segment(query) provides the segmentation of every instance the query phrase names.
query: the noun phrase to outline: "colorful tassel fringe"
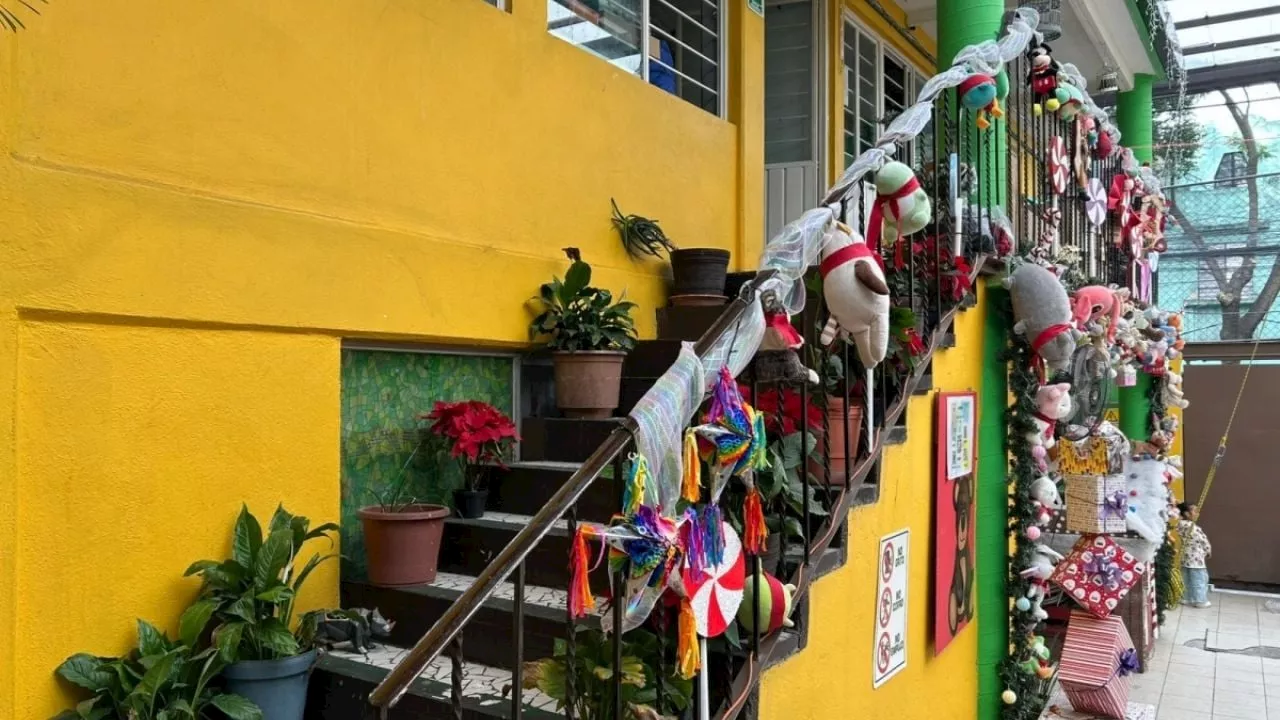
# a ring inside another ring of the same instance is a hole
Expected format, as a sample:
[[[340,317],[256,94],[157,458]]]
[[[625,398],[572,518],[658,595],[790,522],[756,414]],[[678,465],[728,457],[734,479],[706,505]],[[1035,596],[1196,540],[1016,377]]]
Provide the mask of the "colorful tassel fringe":
[[[591,526],[583,525],[577,529],[572,543],[570,561],[571,575],[568,602],[570,614],[573,618],[581,618],[595,609],[595,599],[589,584],[590,558],[587,542],[589,538],[594,536]]]
[[[683,448],[682,498],[691,503],[697,503],[701,496],[701,461],[699,456],[696,433],[690,429],[685,432]]]
[[[643,503],[650,472],[646,460],[643,455],[633,454],[631,458],[631,463],[628,470],[624,492],[623,507],[623,512],[628,515],[635,514]]]
[[[697,622],[688,598],[681,599],[678,627],[678,670],[682,678],[689,679],[695,677],[701,666],[697,628]]]
[[[768,535],[768,531],[765,521],[760,494],[756,487],[752,486],[748,491],[743,508],[743,521],[744,525],[743,544],[746,551],[752,555],[760,555],[764,552]]]
[[[682,526],[684,550],[690,572],[696,578],[723,562],[724,548],[723,522],[719,507],[715,505],[708,505],[700,512],[695,508],[689,508],[685,514],[685,521]]]

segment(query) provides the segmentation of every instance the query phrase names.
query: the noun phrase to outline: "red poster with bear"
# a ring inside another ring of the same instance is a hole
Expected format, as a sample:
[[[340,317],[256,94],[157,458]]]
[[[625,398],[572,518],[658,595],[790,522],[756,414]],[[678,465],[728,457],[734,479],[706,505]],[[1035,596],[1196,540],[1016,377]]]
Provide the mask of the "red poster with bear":
[[[939,393],[937,409],[937,464],[935,481],[934,544],[934,652],[939,655],[974,616],[975,533],[974,526],[976,509],[975,496],[977,464],[977,397],[973,391]]]

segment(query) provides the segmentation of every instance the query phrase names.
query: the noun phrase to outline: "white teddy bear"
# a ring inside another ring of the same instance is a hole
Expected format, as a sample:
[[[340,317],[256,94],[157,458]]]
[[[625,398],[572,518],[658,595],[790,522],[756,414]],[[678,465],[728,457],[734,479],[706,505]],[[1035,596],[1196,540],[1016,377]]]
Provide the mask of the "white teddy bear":
[[[1062,509],[1063,505],[1056,483],[1049,476],[1043,475],[1033,481],[1029,489],[1031,497],[1037,504],[1037,520],[1039,525],[1046,525],[1051,517],[1051,511]]]
[[[1041,386],[1037,391],[1035,400],[1036,410],[1032,418],[1037,432],[1028,434],[1027,438],[1032,447],[1031,452],[1042,471],[1046,468],[1045,458],[1048,450],[1056,444],[1055,430],[1058,422],[1063,421],[1071,415],[1073,408],[1069,382]]]

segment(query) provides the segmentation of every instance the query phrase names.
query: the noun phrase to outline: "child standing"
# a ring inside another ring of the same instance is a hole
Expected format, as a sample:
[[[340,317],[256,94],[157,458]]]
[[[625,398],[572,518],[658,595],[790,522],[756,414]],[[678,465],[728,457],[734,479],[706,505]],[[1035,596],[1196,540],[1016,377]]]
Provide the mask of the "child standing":
[[[1209,578],[1205,559],[1211,555],[1212,549],[1207,536],[1197,523],[1199,512],[1198,506],[1183,502],[1178,505],[1180,520],[1178,524],[1179,535],[1182,542],[1182,569],[1185,587],[1184,603],[1199,608],[1207,608],[1211,606],[1207,595]]]

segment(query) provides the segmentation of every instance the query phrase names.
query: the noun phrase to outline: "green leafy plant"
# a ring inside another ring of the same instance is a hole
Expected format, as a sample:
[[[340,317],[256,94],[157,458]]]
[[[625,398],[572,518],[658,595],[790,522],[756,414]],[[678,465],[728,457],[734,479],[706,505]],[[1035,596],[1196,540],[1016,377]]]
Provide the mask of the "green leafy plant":
[[[611,199],[613,214],[612,221],[628,254],[635,259],[643,255],[659,257],[663,251],[669,253],[677,249],[676,245],[667,237],[655,220],[636,215],[623,215],[615,201]]]
[[[577,633],[573,667],[569,667],[565,641],[556,639],[552,657],[524,663],[524,688],[538,690],[557,701],[559,710],[567,706],[567,677],[572,672],[575,680],[574,717],[598,720],[615,720],[613,696],[614,688],[613,639],[597,629],[580,628]],[[657,636],[647,630],[638,628],[624,635],[622,646],[622,696],[625,720],[648,720],[671,717],[659,713],[655,706],[658,702],[656,661],[661,651]],[[683,711],[691,705],[693,690],[692,681],[681,678],[673,670],[663,680],[663,710]]]
[[[563,281],[557,277],[541,286],[540,293],[530,301],[540,306],[541,311],[532,322],[529,329],[531,339],[547,335],[549,348],[556,351],[576,352],[580,351],[631,350],[636,344],[636,333],[631,313],[636,304],[624,300],[614,301],[610,291],[590,286],[592,271],[590,266],[579,258],[576,250],[570,249],[571,264]]]
[[[125,657],[98,657],[82,653],[68,658],[56,671],[61,678],[92,693],[91,697],[79,703],[75,709],[62,712],[53,720],[196,720],[226,717],[232,720],[261,720],[263,714],[257,706],[242,696],[220,692],[211,682],[225,668],[226,660],[212,647],[196,653],[188,643],[170,641],[167,636],[149,623],[138,620],[138,648]]]
[[[280,505],[273,514],[265,538],[260,523],[243,505],[233,529],[231,558],[223,561],[204,560],[191,564],[185,576],[199,575],[204,582],[198,600],[183,613],[180,623],[180,637],[185,644],[193,645],[204,636],[212,621],[211,640],[225,662],[277,659],[297,655],[310,649],[314,628],[301,627],[296,635],[291,629],[295,600],[307,578],[320,564],[339,555],[314,553],[299,569],[300,552],[307,541],[326,538],[333,544],[337,524],[328,523],[311,530],[308,518],[291,515]]]

